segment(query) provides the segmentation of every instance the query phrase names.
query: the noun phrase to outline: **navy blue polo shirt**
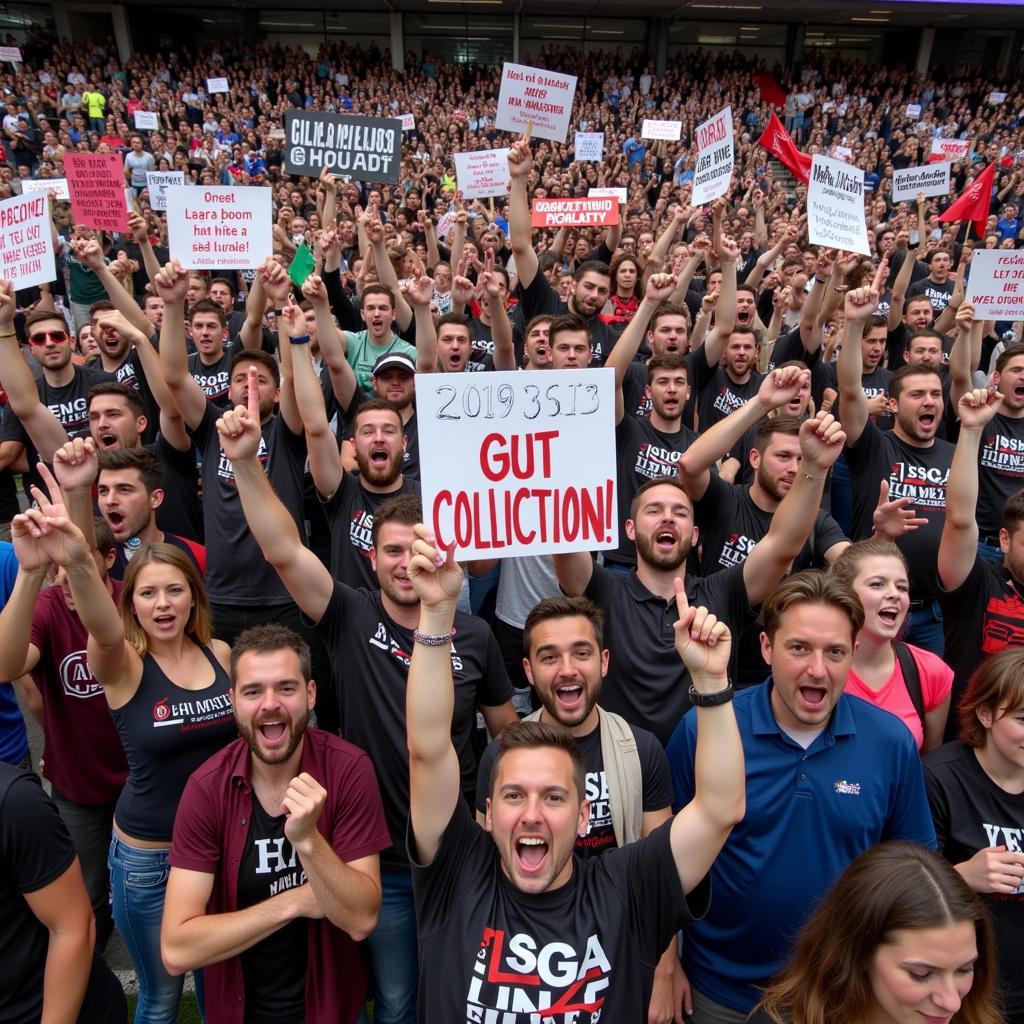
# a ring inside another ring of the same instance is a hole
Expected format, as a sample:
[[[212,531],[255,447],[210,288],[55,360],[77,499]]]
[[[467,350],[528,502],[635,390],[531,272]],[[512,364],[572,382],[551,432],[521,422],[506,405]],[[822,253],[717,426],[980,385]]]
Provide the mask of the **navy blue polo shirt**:
[[[770,707],[771,681],[736,694],[734,705],[744,750],[747,791],[745,819],[734,828],[711,870],[713,898],[708,914],[686,930],[683,954],[684,969],[693,986],[709,999],[748,1014],[760,999],[760,989],[783,967],[791,952],[793,939],[813,909],[855,857],[883,840],[911,840],[935,849],[936,843],[919,756],[911,735],[898,718],[854,696],[841,695],[826,730],[805,750],[781,730]],[[696,714],[690,711],[675,730],[667,749],[673,780],[676,811],[693,798]]]

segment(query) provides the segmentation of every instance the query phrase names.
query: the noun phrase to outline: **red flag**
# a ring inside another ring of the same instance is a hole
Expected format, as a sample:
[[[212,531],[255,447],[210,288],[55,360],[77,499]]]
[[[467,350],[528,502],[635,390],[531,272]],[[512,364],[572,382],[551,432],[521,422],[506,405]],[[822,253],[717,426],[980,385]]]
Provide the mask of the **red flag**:
[[[762,97],[766,102],[775,106],[783,107],[786,99],[785,93],[772,74],[765,72],[754,73],[753,78],[760,90]]]
[[[985,225],[989,214],[996,164],[992,162],[946,210],[939,215],[939,221],[954,222],[969,221],[975,232],[980,238],[984,237]]]
[[[773,112],[763,134],[757,143],[770,151],[800,180],[806,185],[809,181],[812,158],[799,150],[787,132],[777,115]]]

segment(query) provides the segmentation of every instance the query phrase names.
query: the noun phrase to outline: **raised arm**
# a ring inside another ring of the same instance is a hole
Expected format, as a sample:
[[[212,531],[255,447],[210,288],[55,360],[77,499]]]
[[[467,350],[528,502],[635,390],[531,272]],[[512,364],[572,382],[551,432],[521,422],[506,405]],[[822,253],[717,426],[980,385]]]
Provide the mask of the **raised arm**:
[[[694,796],[676,815],[671,826],[671,845],[683,890],[688,893],[695,888],[708,872],[732,829],[743,817],[745,810],[745,776],[743,748],[731,700],[716,707],[696,707],[697,733],[694,772]],[[729,629],[704,607],[689,607],[681,578],[675,580],[678,619],[674,626],[676,648],[690,675],[694,689],[704,696],[719,693],[729,686],[728,674],[731,640]]]
[[[976,347],[980,351],[982,322],[974,320],[974,307],[963,302],[955,312],[956,334],[950,354],[949,371],[951,375],[950,400],[954,407],[958,409],[960,400],[973,387],[972,380],[973,371],[977,368]]]
[[[942,334],[949,333],[954,324],[956,311],[965,299],[965,275],[969,261],[961,260],[957,270],[953,291],[945,308],[935,320],[933,326],[936,331]]]
[[[551,556],[554,569],[561,589],[567,596],[578,597],[583,595],[590,583],[593,574],[594,562],[589,552],[574,552],[566,554],[555,554]]]
[[[441,838],[461,798],[459,761],[451,737],[451,723],[454,710],[454,687],[452,675],[450,643],[437,645],[415,642],[408,675],[406,706],[406,721],[410,777],[410,816],[417,858],[421,864],[429,863],[437,852]],[[455,610],[463,575],[454,558],[454,548],[449,548],[445,556],[436,549],[433,535],[421,524],[415,527],[416,536],[408,573],[420,602],[419,634],[434,638],[452,635]]]
[[[523,138],[509,148],[508,164],[511,179],[509,205],[509,238],[515,259],[516,271],[520,285],[525,289],[532,283],[538,271],[538,259],[532,244],[532,231],[528,195],[528,182],[533,165],[529,142]]]
[[[669,218],[665,228],[657,239],[648,256],[648,263],[654,263],[660,267],[666,259],[674,241],[679,235],[689,218],[691,211],[689,207],[679,204],[675,208],[672,218]]]
[[[745,284],[755,288],[759,287],[764,276],[774,265],[779,256],[787,246],[795,242],[799,234],[798,229],[790,224],[781,235],[774,245],[759,256],[753,268],[745,280]]]
[[[715,309],[715,323],[704,344],[705,357],[709,366],[717,366],[722,356],[729,337],[735,327],[736,311],[737,279],[736,268],[739,255],[739,247],[733,239],[723,236],[720,241],[718,251],[722,276],[721,287]]]
[[[207,399],[198,383],[189,373],[185,333],[185,298],[188,286],[188,273],[173,259],[155,277],[153,283],[158,295],[164,300],[164,314],[160,335],[160,361],[164,377],[177,408],[189,429],[197,429],[205,414]]]
[[[383,225],[377,217],[367,219],[366,232],[373,254],[379,280],[381,284],[389,288],[395,298],[397,324],[401,331],[407,331],[413,319],[413,313],[400,288],[398,276],[388,256],[384,238]]]
[[[249,349],[261,349],[263,340],[262,328],[263,318],[267,308],[267,295],[259,275],[257,272],[246,296],[245,311],[245,319],[239,332],[239,337],[242,347]]]
[[[753,607],[761,603],[778,585],[805,544],[814,526],[828,472],[842,451],[845,437],[840,424],[831,414],[821,414],[801,424],[799,437],[802,461],[793,483],[772,518],[768,533],[755,545],[743,566],[743,576],[749,602]]]
[[[876,308],[887,270],[887,262],[883,257],[870,286],[863,286],[846,294],[844,309],[845,320],[843,340],[837,362],[837,374],[844,426],[848,443],[852,445],[858,441],[868,421],[869,405],[861,384],[863,363],[861,345],[867,321]]]
[[[413,311],[416,325],[416,343],[417,355],[416,368],[418,373],[437,372],[437,334],[430,308],[434,291],[434,281],[419,268],[415,268],[406,290],[406,298]]]
[[[143,265],[148,279],[151,283],[161,268],[150,240],[148,228],[144,219],[136,213],[129,213],[128,224],[132,235],[141,252]]]
[[[955,590],[965,581],[977,558],[978,526],[977,522],[978,460],[981,441],[985,428],[999,410],[1004,396],[993,389],[973,389],[966,392],[958,403],[957,410],[960,420],[960,431],[952,459],[946,490],[946,514],[937,557],[937,570],[942,587],[948,591]]]
[[[322,356],[328,369],[334,394],[342,411],[350,407],[358,385],[355,375],[345,356],[344,338],[333,320],[325,282],[316,275],[310,275],[302,285],[303,296],[312,304],[316,316],[318,337]],[[299,397],[300,410],[303,398]]]
[[[279,415],[289,430],[294,434],[302,434],[303,424],[295,394],[291,356],[291,346],[279,343],[280,389],[278,404]],[[267,259],[256,276],[261,279],[265,290],[275,304],[275,308],[282,308],[292,303],[292,286],[290,278],[284,268],[274,260]],[[300,335],[308,335],[305,328],[304,319],[300,317]]]
[[[90,269],[104,288],[112,304],[132,326],[148,335],[153,329],[153,325],[144,314],[132,295],[126,290],[105,260],[99,242],[91,239],[78,239],[71,242],[71,247],[80,261]]]
[[[334,583],[329,571],[302,542],[293,519],[274,491],[257,457],[261,437],[257,369],[249,367],[248,406],[229,410],[217,423],[221,446],[233,467],[238,491],[247,523],[265,558],[272,565],[300,609],[315,623],[322,618],[333,593]]]
[[[495,371],[511,371],[517,369],[514,342],[513,329],[501,293],[502,280],[500,276],[494,272],[494,254],[492,249],[485,257],[485,269],[479,276],[478,283],[490,314],[492,338],[494,343],[493,364]]]
[[[909,238],[907,237],[906,248],[906,255],[893,283],[888,316],[888,328],[890,332],[896,330],[902,320],[904,302],[914,266],[916,262],[916,255],[910,251]],[[901,232],[897,239],[897,245],[906,236]]]

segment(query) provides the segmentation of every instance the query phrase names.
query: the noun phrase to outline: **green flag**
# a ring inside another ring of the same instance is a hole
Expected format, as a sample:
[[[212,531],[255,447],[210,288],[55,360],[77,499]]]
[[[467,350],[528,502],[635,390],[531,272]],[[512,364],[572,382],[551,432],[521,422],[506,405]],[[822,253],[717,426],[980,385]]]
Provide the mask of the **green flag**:
[[[298,245],[294,258],[288,268],[288,275],[295,285],[300,287],[313,272],[315,267],[315,261],[312,253],[304,241]]]

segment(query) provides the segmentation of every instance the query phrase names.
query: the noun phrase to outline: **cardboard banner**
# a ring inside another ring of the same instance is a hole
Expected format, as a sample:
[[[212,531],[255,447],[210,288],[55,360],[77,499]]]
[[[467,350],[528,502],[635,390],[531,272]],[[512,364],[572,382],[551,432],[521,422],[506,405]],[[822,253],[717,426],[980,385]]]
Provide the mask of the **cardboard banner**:
[[[974,306],[976,320],[1018,320],[1024,317],[1024,252],[1012,250],[997,250],[977,249],[972,258],[966,293],[966,302]]]
[[[334,174],[345,175],[359,181],[398,184],[401,158],[402,136],[401,120],[394,118],[381,118],[297,110],[286,110],[284,117],[286,138],[284,158],[286,174],[318,176],[325,165]]]
[[[167,189],[176,186],[181,186],[185,184],[185,175],[183,171],[173,171],[169,172],[147,172],[146,177],[150,204],[153,210],[166,211],[167,207]]]
[[[619,224],[619,205],[616,198],[607,198],[565,199],[534,199],[531,211],[531,226],[536,227],[557,227],[575,225],[602,226]]]
[[[414,130],[416,126],[415,121],[415,116],[411,113],[400,114],[399,116],[402,126],[402,131],[405,132]]]
[[[22,62],[22,55],[19,47],[13,46],[0,46],[0,60],[17,64]]]
[[[906,115],[907,117],[915,120],[920,118],[922,109],[921,104],[908,104],[906,108]]]
[[[44,193],[13,198],[0,202],[0,275],[11,280],[15,291],[56,280],[56,271],[48,201]]]
[[[1007,93],[1004,92],[993,91],[989,94],[988,101],[989,105],[999,105],[1006,101]]]
[[[605,198],[609,197],[614,198],[622,205],[626,205],[628,201],[628,189],[625,187],[600,187],[588,189],[588,198]]]
[[[564,143],[567,139],[570,118],[577,82],[577,77],[519,64],[504,63],[495,121],[495,128],[522,134],[530,124],[534,136]]]
[[[813,157],[808,190],[808,236],[811,243],[870,256],[864,208],[864,170],[818,154]]]
[[[206,79],[207,87],[208,94],[225,94],[229,92],[229,85],[227,77],[215,77]]]
[[[971,144],[971,140],[965,140],[945,138],[937,138],[932,141],[929,159],[931,163],[949,160],[956,162],[966,159],[969,155]]]
[[[159,130],[159,116],[157,112],[136,110],[134,114],[134,125],[137,130]]]
[[[436,233],[439,239],[445,240],[455,223],[455,211],[449,210],[438,219],[436,226]]]
[[[65,166],[72,210],[76,224],[112,232],[128,232],[123,158],[118,154],[103,154],[71,152],[65,155]]]
[[[508,148],[493,150],[481,150],[454,154],[457,186],[462,193],[464,199],[471,199],[505,195],[509,192],[510,178],[508,163]]]
[[[697,206],[706,204],[728,192],[734,167],[733,121],[731,107],[726,107],[696,128],[695,135],[698,148],[692,194],[692,205]]]
[[[167,216],[170,254],[186,269],[240,269],[256,267],[273,254],[271,189],[256,186],[208,187],[179,185],[167,188]]]
[[[66,178],[53,178],[51,179],[22,179],[21,186],[23,195],[39,193],[53,193],[56,199],[62,201],[70,201],[70,194]]]
[[[892,202],[913,201],[920,192],[927,197],[948,195],[951,187],[951,162],[943,161],[893,171]]]
[[[417,418],[421,442],[421,478],[424,516],[442,546],[454,545],[458,559],[509,557],[605,549],[618,546],[614,425],[614,372],[610,369],[549,370],[542,374],[517,372],[417,374]],[[452,451],[465,454],[453,460]]]
[[[604,134],[600,132],[576,132],[574,142],[574,152],[576,161],[599,161],[603,159],[604,143]]]
[[[641,137],[645,139],[679,141],[681,137],[682,121],[643,119]]]

